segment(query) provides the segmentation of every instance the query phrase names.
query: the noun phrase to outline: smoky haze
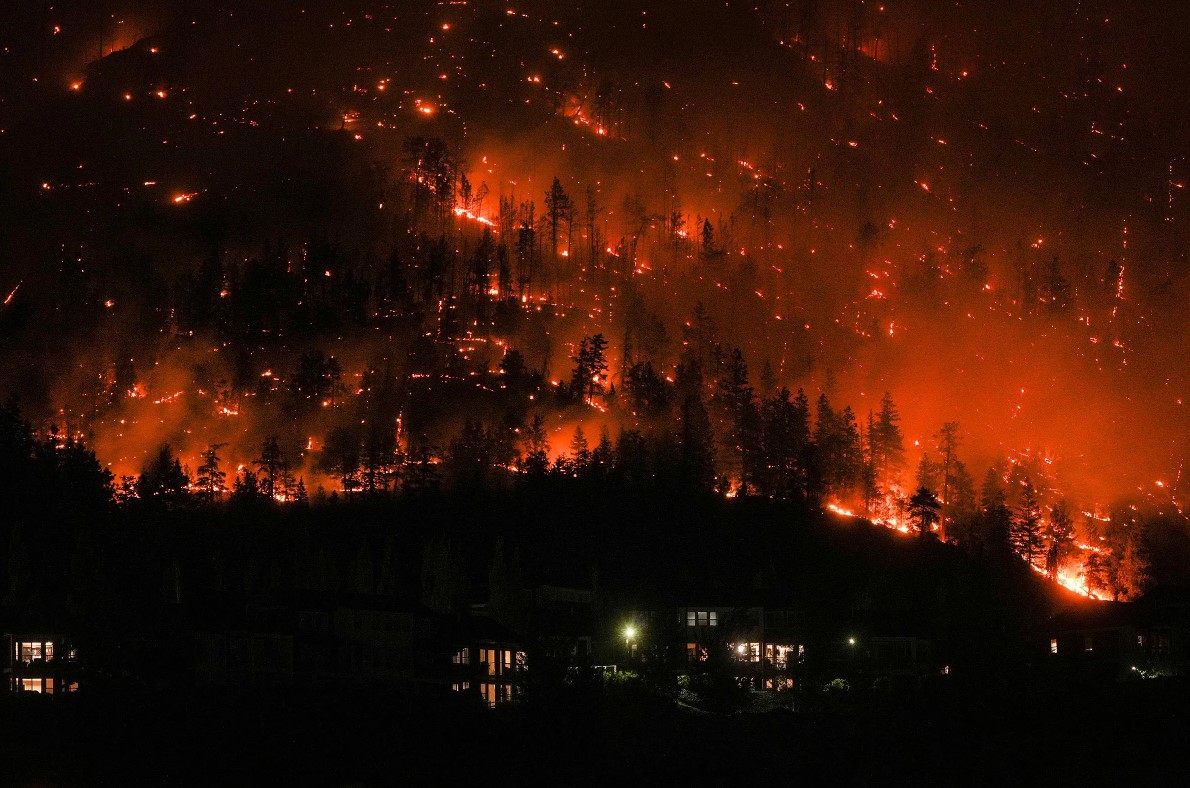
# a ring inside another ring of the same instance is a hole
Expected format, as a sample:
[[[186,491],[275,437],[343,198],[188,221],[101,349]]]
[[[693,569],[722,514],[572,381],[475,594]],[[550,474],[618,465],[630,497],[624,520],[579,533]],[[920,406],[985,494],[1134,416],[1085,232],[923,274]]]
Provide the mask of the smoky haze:
[[[1175,4],[1086,3],[937,5],[926,3],[708,3],[353,4],[321,2],[262,11],[253,4],[123,4],[97,29],[82,6],[22,16],[6,89],[7,205],[3,279],[6,380],[38,419],[80,430],[117,473],[134,474],[160,443],[170,443],[192,467],[203,447],[220,443],[231,467],[252,461],[264,436],[277,433],[308,477],[334,483],[314,467],[319,448],[336,424],[396,416],[442,448],[468,417],[496,418],[468,394],[451,413],[417,407],[435,391],[401,395],[384,408],[373,376],[404,377],[416,372],[414,337],[385,324],[240,339],[186,324],[188,284],[215,257],[229,282],[270,252],[308,279],[376,281],[392,249],[419,261],[428,248],[415,231],[443,232],[461,259],[476,251],[484,225],[464,215],[433,229],[411,216],[409,137],[443,138],[482,197],[466,209],[499,228],[500,202],[533,203],[539,222],[555,176],[574,204],[563,261],[542,250],[541,313],[499,328],[474,325],[465,356],[471,370],[495,370],[509,347],[552,380],[567,381],[580,338],[601,332],[609,339],[610,372],[619,379],[627,333],[635,352],[672,376],[695,304],[704,304],[724,348],[742,348],[756,389],[773,382],[852,406],[862,421],[889,390],[901,410],[911,463],[945,421],[961,423],[963,456],[974,470],[1026,453],[1055,469],[1062,491],[1090,504],[1177,489],[1187,446],[1187,220],[1184,79]],[[285,399],[303,351],[333,354],[343,368],[341,402],[294,406]],[[564,449],[576,424],[593,440],[627,420],[618,414],[558,412],[533,405],[549,417],[554,454]]]

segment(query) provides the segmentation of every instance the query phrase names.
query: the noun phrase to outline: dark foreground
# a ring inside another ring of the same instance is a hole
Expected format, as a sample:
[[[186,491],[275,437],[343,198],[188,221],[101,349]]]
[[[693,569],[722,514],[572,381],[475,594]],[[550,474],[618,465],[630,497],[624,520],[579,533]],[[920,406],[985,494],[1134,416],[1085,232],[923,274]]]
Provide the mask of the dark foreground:
[[[726,784],[760,778],[770,783],[897,784],[924,780],[963,784],[1092,783],[1177,784],[1189,759],[1188,688],[1184,682],[1170,680],[1063,690],[1019,687],[941,688],[927,695],[802,700],[804,710],[718,716],[682,710],[660,699],[631,692],[488,711],[441,700],[366,693],[305,695],[266,693],[160,697],[144,693],[72,698],[68,704],[30,697],[1,705],[3,783],[20,785],[163,784],[540,784],[543,779],[563,784]]]

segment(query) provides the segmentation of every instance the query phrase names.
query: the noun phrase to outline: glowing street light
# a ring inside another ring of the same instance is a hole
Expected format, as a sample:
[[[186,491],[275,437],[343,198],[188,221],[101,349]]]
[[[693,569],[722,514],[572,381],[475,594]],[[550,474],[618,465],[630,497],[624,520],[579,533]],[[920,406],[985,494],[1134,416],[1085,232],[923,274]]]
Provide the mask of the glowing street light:
[[[626,661],[631,660],[632,652],[631,644],[637,635],[637,629],[631,624],[624,627],[623,634],[625,639],[626,653]]]
[[[855,646],[857,642],[856,638],[854,637],[849,637],[848,640],[848,644],[851,646]]]

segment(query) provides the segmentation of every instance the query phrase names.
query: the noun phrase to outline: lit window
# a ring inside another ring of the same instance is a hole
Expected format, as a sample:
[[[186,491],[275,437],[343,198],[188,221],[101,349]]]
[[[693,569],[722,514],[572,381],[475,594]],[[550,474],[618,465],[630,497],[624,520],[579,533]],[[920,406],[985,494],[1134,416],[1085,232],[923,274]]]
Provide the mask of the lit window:
[[[692,627],[696,626],[697,622],[696,619],[696,615],[697,615],[695,611],[687,611],[687,626]]]
[[[455,664],[465,665],[470,664],[470,659],[469,648],[466,647],[456,652],[452,656],[452,662]]]
[[[1146,645],[1146,637],[1142,634],[1137,634],[1137,645],[1142,648]]]
[[[16,649],[18,661],[30,662],[45,659],[51,659],[53,652],[53,642],[48,642],[44,643],[39,641],[26,641],[18,643]]]
[[[709,622],[710,626],[717,626],[717,611],[709,611]]]
[[[697,614],[698,626],[707,626],[709,619],[709,615],[707,611],[699,611]]]
[[[1058,654],[1058,642],[1056,638],[1052,638],[1050,641],[1050,654]]]
[[[33,679],[19,679],[19,685],[22,690],[26,692],[30,692],[43,693],[43,680],[39,678]]]

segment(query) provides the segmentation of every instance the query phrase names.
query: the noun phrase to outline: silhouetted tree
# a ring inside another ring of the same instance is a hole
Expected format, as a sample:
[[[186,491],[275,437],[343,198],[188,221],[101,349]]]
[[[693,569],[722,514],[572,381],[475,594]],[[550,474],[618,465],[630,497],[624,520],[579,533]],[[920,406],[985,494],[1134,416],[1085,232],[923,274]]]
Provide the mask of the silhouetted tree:
[[[1026,478],[1022,493],[1021,502],[1017,515],[1013,520],[1010,532],[1011,543],[1016,553],[1032,566],[1041,556],[1044,544],[1042,515],[1036,492],[1030,480]]]
[[[279,445],[277,436],[271,435],[266,437],[262,445],[260,456],[252,462],[258,467],[261,486],[264,494],[271,498],[280,493],[288,493],[285,489],[285,477],[289,469],[288,462]]]
[[[941,504],[935,494],[927,487],[921,485],[909,499],[908,504],[908,509],[910,517],[916,524],[922,537],[931,536],[933,525],[937,523],[939,518],[938,514]]]
[[[197,468],[196,485],[200,499],[207,504],[212,504],[220,498],[225,490],[226,473],[220,469],[220,459],[217,452],[224,444],[213,444],[201,453],[203,463]]]
[[[184,505],[189,496],[189,479],[184,471],[178,458],[174,456],[169,445],[163,445],[141,473],[137,482],[137,495],[141,500],[159,502],[170,508]]]
[[[355,427],[341,426],[333,429],[328,435],[318,460],[319,469],[335,475],[339,480],[344,492],[351,493],[359,488],[360,460],[360,439]]]

